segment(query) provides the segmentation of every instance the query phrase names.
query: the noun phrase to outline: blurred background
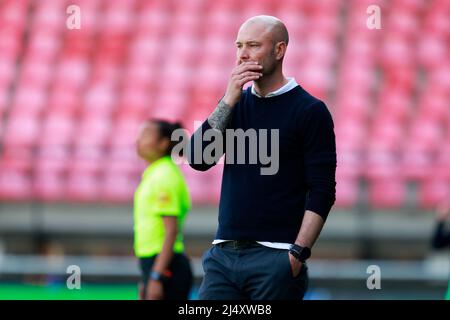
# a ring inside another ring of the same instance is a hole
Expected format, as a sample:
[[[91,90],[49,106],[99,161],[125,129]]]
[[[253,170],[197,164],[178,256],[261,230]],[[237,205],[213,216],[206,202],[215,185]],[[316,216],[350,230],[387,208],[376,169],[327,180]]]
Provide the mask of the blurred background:
[[[450,2],[443,0],[344,1],[332,0],[224,0],[0,0],[0,299],[136,299],[139,270],[133,251],[132,197],[145,165],[135,155],[134,142],[139,124],[149,116],[181,121],[191,133],[196,121],[204,121],[223,94],[235,57],[235,36],[242,22],[256,14],[275,15],[284,21],[291,35],[284,66],[285,75],[295,77],[300,85],[326,103],[334,117],[338,151],[337,200],[314,250],[310,265],[310,288],[305,299],[443,299],[447,287],[449,266],[448,251],[433,251],[430,244],[435,222],[435,207],[450,191]],[[215,233],[222,164],[207,172],[197,172],[182,164],[191,192],[194,206],[187,219],[185,231],[187,254],[191,257],[196,279],[191,298],[195,300],[202,273],[200,256],[210,245]],[[66,286],[69,265],[79,266],[81,271],[81,290],[69,290]],[[381,290],[369,290],[366,284],[370,265],[380,266]],[[69,5],[78,5],[81,11],[81,29],[69,29],[65,24],[72,14],[66,12]],[[373,12],[366,12],[371,4],[381,8],[381,29],[368,29],[367,22]]]

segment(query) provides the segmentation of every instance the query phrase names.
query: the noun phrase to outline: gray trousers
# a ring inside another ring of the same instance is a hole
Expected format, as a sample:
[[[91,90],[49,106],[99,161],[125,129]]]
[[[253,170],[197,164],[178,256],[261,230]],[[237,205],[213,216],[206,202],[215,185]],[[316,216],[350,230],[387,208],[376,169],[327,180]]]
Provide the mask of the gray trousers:
[[[255,245],[239,248],[221,244],[214,245],[203,254],[202,263],[205,274],[199,290],[199,300],[302,300],[308,286],[308,268],[305,262],[298,276],[293,276],[287,250],[269,248],[255,243]]]

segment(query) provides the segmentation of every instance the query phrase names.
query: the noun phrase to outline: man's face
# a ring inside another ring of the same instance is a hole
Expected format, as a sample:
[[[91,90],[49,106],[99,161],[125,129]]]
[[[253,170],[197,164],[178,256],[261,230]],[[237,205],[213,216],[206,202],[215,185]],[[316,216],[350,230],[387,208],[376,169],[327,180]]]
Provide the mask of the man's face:
[[[272,74],[278,62],[275,55],[274,49],[274,45],[271,34],[264,25],[257,23],[243,25],[239,31],[236,42],[238,64],[250,61],[255,61],[263,66],[262,72],[263,76]]]

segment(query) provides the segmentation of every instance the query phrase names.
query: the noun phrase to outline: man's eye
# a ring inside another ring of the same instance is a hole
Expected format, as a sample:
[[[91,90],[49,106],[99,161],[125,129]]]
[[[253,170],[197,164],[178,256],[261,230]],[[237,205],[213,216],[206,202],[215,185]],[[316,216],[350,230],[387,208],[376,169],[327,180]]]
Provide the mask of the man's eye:
[[[260,45],[255,44],[253,44],[249,46],[253,47],[258,47]]]

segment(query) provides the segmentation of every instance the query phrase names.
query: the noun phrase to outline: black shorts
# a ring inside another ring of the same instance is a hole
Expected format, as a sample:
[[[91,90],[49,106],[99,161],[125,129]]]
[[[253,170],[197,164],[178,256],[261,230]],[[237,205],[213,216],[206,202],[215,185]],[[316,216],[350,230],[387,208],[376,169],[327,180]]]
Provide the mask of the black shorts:
[[[187,300],[193,283],[193,275],[189,259],[185,254],[175,253],[168,268],[171,273],[171,277],[163,280],[164,295],[164,299],[169,300]],[[153,264],[157,256],[156,255],[148,258],[140,258],[140,264],[142,280],[144,287],[144,293],[148,283]]]

